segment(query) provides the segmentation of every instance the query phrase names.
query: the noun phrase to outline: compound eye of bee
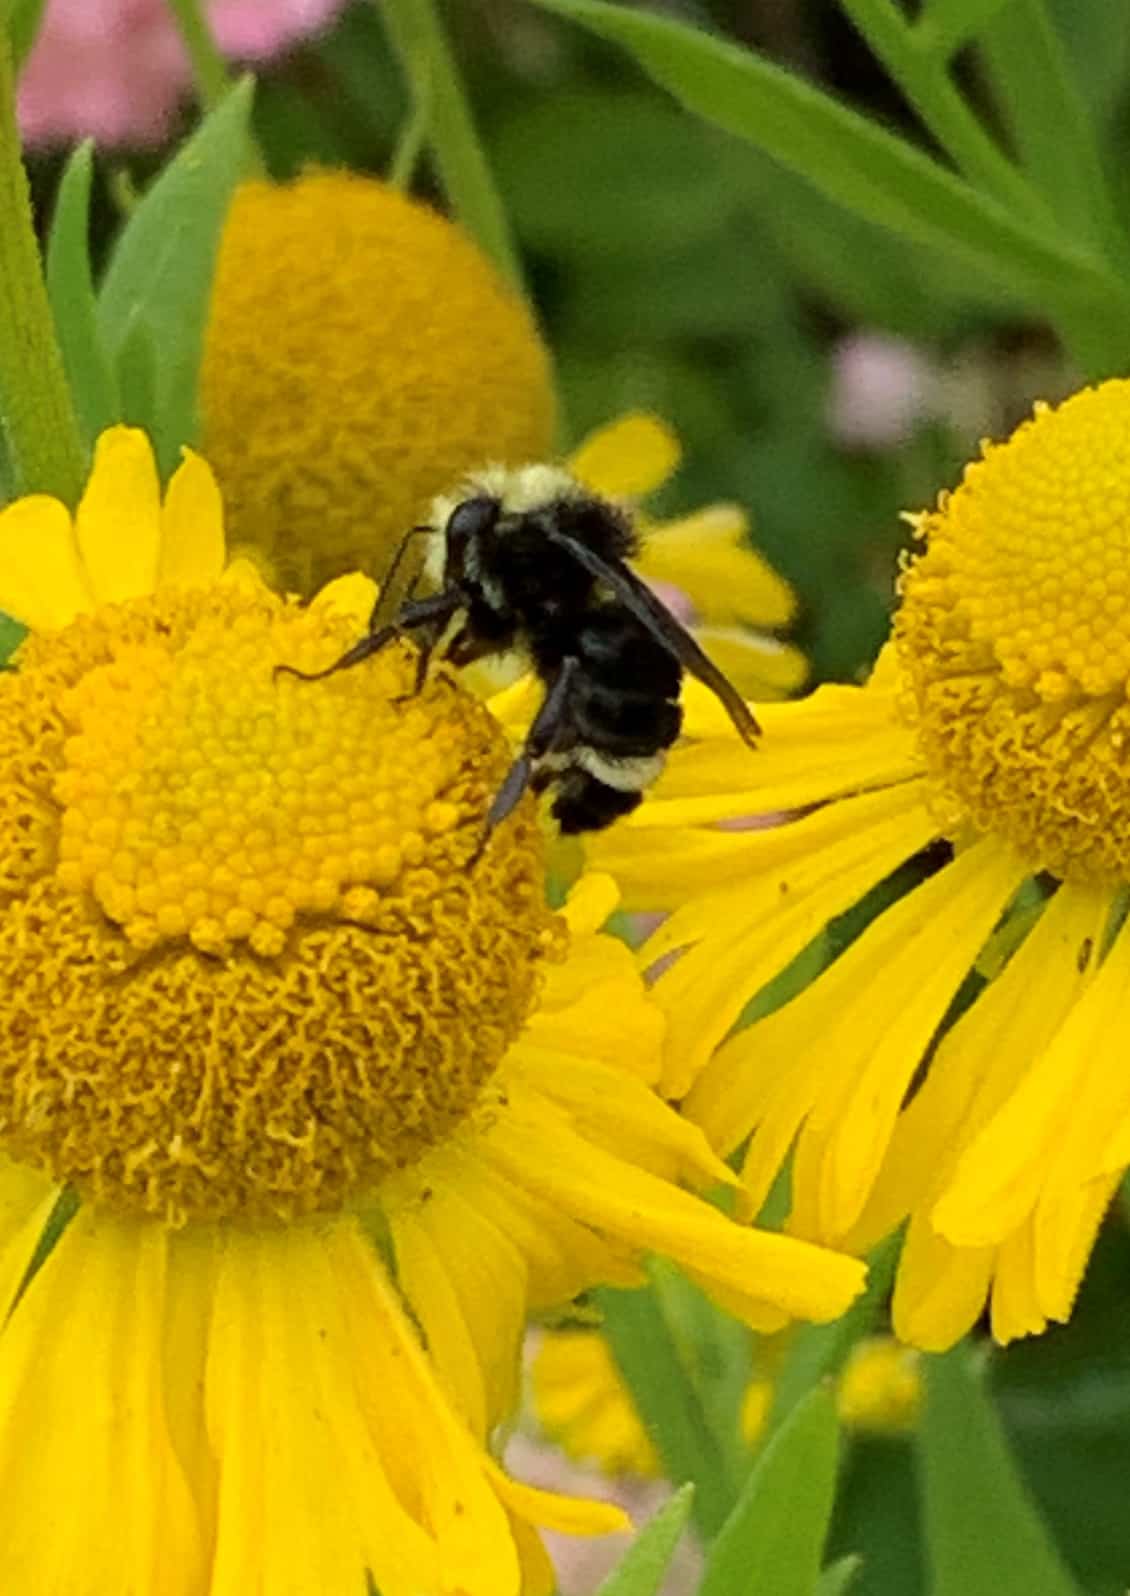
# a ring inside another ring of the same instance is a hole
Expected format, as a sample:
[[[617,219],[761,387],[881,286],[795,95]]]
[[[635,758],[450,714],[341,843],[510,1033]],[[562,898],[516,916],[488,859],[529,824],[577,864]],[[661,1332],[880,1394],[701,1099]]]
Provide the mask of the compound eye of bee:
[[[456,506],[449,516],[444,533],[449,543],[455,540],[462,542],[490,531],[498,519],[500,507],[498,499],[484,495],[464,500]]]

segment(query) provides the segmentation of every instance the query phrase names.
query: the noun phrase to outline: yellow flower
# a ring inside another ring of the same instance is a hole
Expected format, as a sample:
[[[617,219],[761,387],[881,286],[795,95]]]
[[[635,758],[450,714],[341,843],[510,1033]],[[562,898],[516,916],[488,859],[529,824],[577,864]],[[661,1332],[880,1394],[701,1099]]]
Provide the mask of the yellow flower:
[[[608,1476],[659,1477],[663,1472],[661,1461],[639,1417],[603,1334],[597,1329],[580,1328],[545,1332],[538,1340],[530,1370],[532,1407],[540,1428],[573,1462],[594,1464]],[[913,1428],[922,1394],[917,1355],[887,1335],[861,1340],[852,1350],[836,1384],[836,1406],[843,1424],[856,1432],[899,1434]],[[770,1415],[774,1381],[769,1373],[756,1368],[745,1387],[739,1418],[742,1436],[751,1449],[759,1443]]]
[[[488,459],[511,465],[545,457],[552,447],[555,409],[549,359],[529,312],[467,235],[429,208],[370,178],[338,170],[309,173],[286,185],[250,181],[237,192],[225,229],[218,261],[201,375],[202,444],[223,489],[231,543],[258,552],[279,584],[307,594],[330,578],[355,566],[381,575],[405,530],[425,514],[433,496]]]
[[[690,1113],[724,1152],[752,1133],[745,1169],[753,1211],[792,1149],[793,1234],[863,1250],[910,1215],[894,1299],[894,1326],[902,1339],[931,1349],[947,1346],[975,1321],[989,1298],[995,1336],[1004,1341],[1067,1318],[1103,1211],[1130,1158],[1130,1082],[1122,1059],[1130,981],[1130,933],[1124,922],[1130,871],[1130,382],[1114,380],[1046,409],[967,469],[962,484],[914,523],[925,550],[905,570],[894,638],[865,688],[825,687],[801,704],[765,708],[763,748],[754,757],[735,743],[709,703],[696,712],[701,742],[676,752],[654,800],[590,852],[643,907],[689,897],[642,952],[645,962],[685,949],[657,986]],[[801,994],[720,1046],[748,1002],[831,922],[885,881],[882,913]],[[729,835],[715,824],[729,816],[795,814],[771,829]]]
[[[391,647],[364,667],[314,684],[275,674],[278,663],[317,669],[355,637],[374,596],[366,578],[342,577],[305,608],[276,596],[240,561],[225,569],[220,500],[208,467],[189,454],[162,499],[144,435],[117,427],[100,438],[90,483],[74,518],[48,497],[23,499],[0,514],[0,606],[33,628],[0,686],[0,891],[0,1151],[0,1472],[9,1506],[0,1543],[0,1588],[31,1596],[96,1596],[126,1588],[169,1596],[355,1595],[368,1573],[383,1596],[506,1596],[552,1584],[532,1522],[587,1534],[618,1526],[617,1514],[534,1492],[505,1478],[483,1444],[511,1401],[524,1314],[598,1282],[635,1280],[641,1250],[667,1252],[756,1324],[790,1313],[835,1317],[860,1286],[860,1265],[789,1239],[745,1230],[686,1189],[733,1177],[658,1095],[662,1021],[623,945],[599,931],[617,896],[606,877],[583,879],[559,916],[546,910],[541,835],[528,800],[472,867],[485,813],[510,754],[491,713],[443,670],[414,695],[411,650]]]

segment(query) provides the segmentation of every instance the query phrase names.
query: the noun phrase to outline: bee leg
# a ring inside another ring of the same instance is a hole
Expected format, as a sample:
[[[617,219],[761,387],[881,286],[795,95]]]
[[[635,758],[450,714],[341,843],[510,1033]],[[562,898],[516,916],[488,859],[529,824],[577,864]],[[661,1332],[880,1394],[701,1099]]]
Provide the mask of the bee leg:
[[[374,630],[370,630],[329,667],[317,672],[304,672],[290,665],[280,664],[275,667],[275,674],[283,672],[307,681],[316,681],[358,664],[375,654],[394,638],[420,627],[428,626],[434,629],[437,635],[463,602],[461,594],[455,589],[449,589],[439,594],[405,604],[395,620]],[[425,659],[424,670],[428,667]]]
[[[570,688],[579,663],[577,657],[569,656],[563,661],[529,730],[521,751],[511,765],[493,800],[487,815],[481,840],[469,863],[473,866],[483,854],[493,832],[515,809],[524,793],[535,779],[536,763],[550,752],[565,725]]]

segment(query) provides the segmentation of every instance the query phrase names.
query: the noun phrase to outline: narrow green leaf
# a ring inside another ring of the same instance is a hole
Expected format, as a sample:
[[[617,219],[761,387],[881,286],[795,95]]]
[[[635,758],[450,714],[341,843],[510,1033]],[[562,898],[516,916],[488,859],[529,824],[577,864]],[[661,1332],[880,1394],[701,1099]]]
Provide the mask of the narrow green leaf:
[[[639,1414],[662,1459],[669,1478],[678,1485],[689,1481],[696,1486],[694,1509],[696,1524],[707,1538],[717,1532],[737,1498],[738,1481],[731,1470],[724,1446],[713,1432],[705,1406],[680,1351],[661,1298],[653,1289],[627,1290],[604,1288],[596,1294],[610,1348]]]
[[[699,1596],[813,1596],[818,1581],[827,1529],[834,1501],[838,1454],[838,1428],[833,1397],[827,1388],[810,1391],[770,1441],[750,1473],[738,1503],[711,1550]]]
[[[89,204],[93,162],[93,143],[88,140],[77,147],[68,161],[60,183],[46,253],[46,278],[50,302],[67,379],[88,450],[101,429],[121,418],[115,377],[98,328],[95,290],[89,256]]]
[[[672,20],[597,0],[536,0],[542,7],[570,18],[628,49],[644,68],[690,110],[752,142],[849,209],[922,244],[945,249],[974,268],[988,273],[1043,308],[1070,300],[1106,299],[1108,314],[1129,303],[1128,292],[1101,261],[1054,228],[1023,221],[919,151],[806,82],[755,53]],[[1126,348],[1130,355],[1130,320]]]
[[[863,1565],[863,1559],[853,1554],[840,1559],[823,1571],[816,1588],[816,1596],[846,1596]]]
[[[688,1484],[677,1491],[643,1529],[620,1563],[600,1586],[597,1596],[654,1596],[659,1590],[686,1525],[692,1506],[694,1487]]]
[[[246,170],[250,152],[248,125],[254,85],[246,78],[230,90],[171,161],[134,210],[116,246],[98,298],[98,324],[105,343],[117,365],[125,339],[138,336],[133,329],[143,324],[152,335],[157,364],[152,429],[159,461],[166,474],[175,466],[181,444],[195,442],[197,380],[219,240],[233,190]]]
[[[926,1538],[930,1557],[932,1596],[1066,1596],[1082,1594],[1064,1566],[1010,1456],[999,1421],[979,1379],[968,1347],[963,1344],[947,1355],[924,1358],[926,1402],[918,1439],[922,1465]]]
[[[7,24],[14,67],[19,71],[35,43],[46,6],[46,0],[7,0]]]
[[[156,437],[158,426],[158,357],[153,328],[139,312],[134,317],[117,351],[115,374],[120,397],[121,420],[148,431],[151,437]]]
[[[1006,0],[926,0],[915,29],[918,41],[923,48],[946,60],[959,50],[992,16]]]
[[[1010,0],[998,8],[980,35],[992,79],[1027,172],[1067,226],[1117,258],[1126,254],[1127,242],[1110,195],[1090,100],[1076,79],[1067,52],[1043,0]]]

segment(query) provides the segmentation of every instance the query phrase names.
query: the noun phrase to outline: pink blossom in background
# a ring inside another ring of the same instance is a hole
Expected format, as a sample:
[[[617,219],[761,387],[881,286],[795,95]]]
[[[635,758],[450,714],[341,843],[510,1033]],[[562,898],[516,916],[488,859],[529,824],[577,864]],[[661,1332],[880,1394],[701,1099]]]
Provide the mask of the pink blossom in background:
[[[878,331],[860,330],[841,339],[833,351],[831,384],[827,405],[827,422],[836,441],[850,448],[885,449],[906,440],[919,422],[937,408],[937,373],[923,352],[905,340]]]
[[[180,100],[191,91],[191,71],[166,0],[48,0],[39,37],[24,69],[19,86],[19,116],[28,145],[70,142],[91,135],[104,146],[158,143],[168,132]],[[342,8],[345,0],[211,0],[208,11],[219,47],[233,59],[261,62],[322,27]]]

